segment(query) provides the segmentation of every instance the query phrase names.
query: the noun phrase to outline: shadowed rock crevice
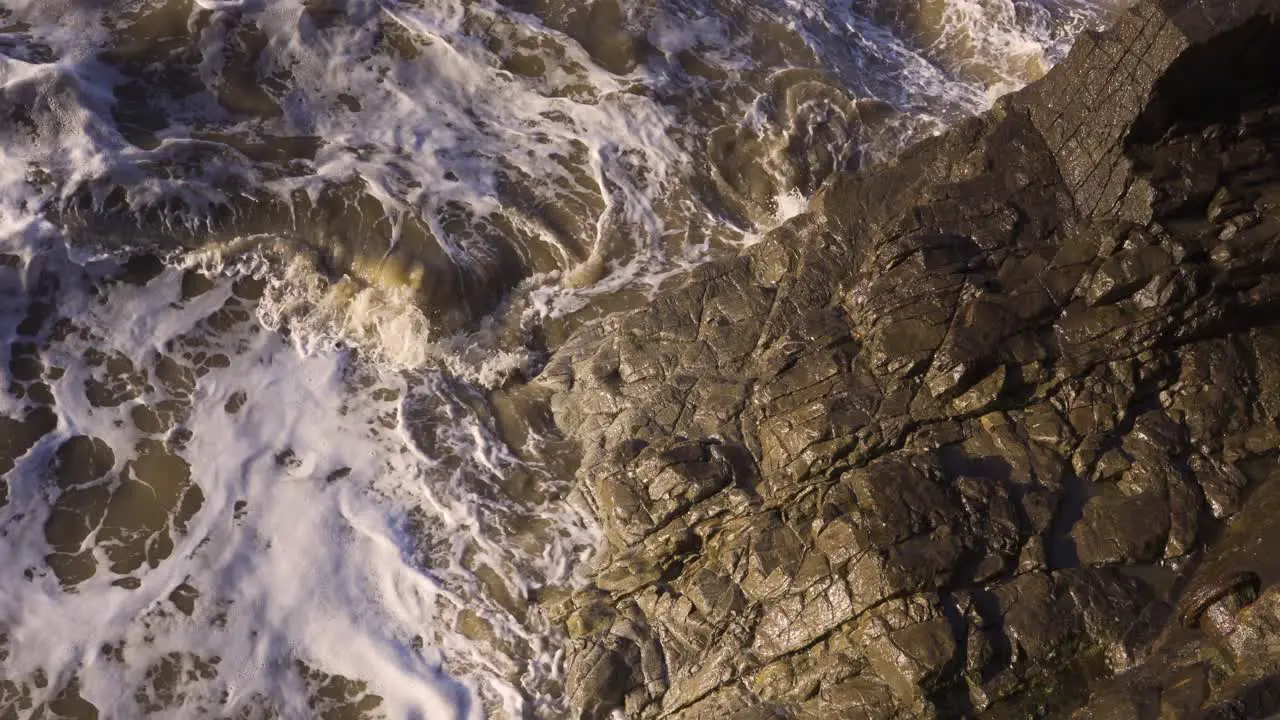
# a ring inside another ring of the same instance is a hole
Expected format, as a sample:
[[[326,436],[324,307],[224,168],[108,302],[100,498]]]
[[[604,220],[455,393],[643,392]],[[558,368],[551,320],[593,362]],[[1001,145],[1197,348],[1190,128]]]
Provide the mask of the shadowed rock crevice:
[[[1280,667],[1280,562],[1280,539],[1263,519],[1277,490],[1280,396],[1280,90],[1277,86],[1277,2],[1139,3],[1109,32],[1086,37],[1048,77],[869,173],[834,175],[809,209],[734,260],[702,266],[686,286],[661,296],[648,308],[585,327],[558,349],[538,381],[550,390],[556,423],[583,448],[578,488],[609,539],[592,587],[562,612],[570,634],[568,688],[584,717],[737,718],[1125,717],[1222,717],[1235,706],[1273,710],[1272,678]]]
[[[1130,145],[1153,144],[1175,126],[1200,129],[1239,118],[1248,111],[1272,104],[1276,91],[1275,74],[1280,68],[1280,27],[1274,18],[1260,16],[1210,41],[1190,48],[1179,56],[1161,76],[1155,87],[1151,100],[1129,131],[1127,141]]]

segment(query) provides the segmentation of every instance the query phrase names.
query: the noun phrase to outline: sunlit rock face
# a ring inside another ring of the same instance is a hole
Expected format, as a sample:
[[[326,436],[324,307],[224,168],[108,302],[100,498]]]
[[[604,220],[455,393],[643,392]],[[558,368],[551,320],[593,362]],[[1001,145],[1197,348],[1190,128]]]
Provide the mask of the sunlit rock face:
[[[610,543],[593,582],[561,615],[570,635],[568,689],[582,717],[732,718],[1092,717],[1256,717],[1276,711],[1280,635],[1275,603],[1280,551],[1272,525],[1280,429],[1280,276],[1275,247],[1280,234],[1280,3],[1191,3],[1172,0],[1136,4],[1107,33],[1088,35],[1042,80],[881,168],[829,178],[808,208],[736,259],[709,264],[648,308],[585,327],[560,348],[539,379],[552,393],[556,421],[583,449],[577,482]]]

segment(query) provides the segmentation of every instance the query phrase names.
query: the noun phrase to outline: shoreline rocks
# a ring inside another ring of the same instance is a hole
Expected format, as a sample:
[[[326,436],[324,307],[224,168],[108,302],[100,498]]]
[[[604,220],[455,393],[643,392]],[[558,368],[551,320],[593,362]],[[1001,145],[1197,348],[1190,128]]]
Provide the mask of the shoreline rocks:
[[[737,258],[701,267],[688,284],[643,309],[584,327],[559,348],[536,382],[550,390],[556,424],[582,449],[578,488],[610,544],[588,592],[580,593],[562,617],[570,636],[567,688],[582,718],[757,718],[1126,717],[1251,717],[1280,707],[1280,607],[1280,542],[1265,512],[1280,466],[1280,153],[1280,2],[1145,0],[1105,33],[1087,36],[1047,77],[879,169],[829,179],[809,209]]]

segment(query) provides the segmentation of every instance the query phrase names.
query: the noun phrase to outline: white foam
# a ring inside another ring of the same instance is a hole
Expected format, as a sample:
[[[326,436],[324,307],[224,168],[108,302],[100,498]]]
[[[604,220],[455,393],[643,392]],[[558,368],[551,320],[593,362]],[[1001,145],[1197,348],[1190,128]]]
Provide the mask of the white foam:
[[[410,440],[405,400],[380,402],[351,386],[345,354],[323,351],[304,356],[275,333],[259,332],[214,340],[238,349],[229,366],[201,379],[187,424],[193,438],[183,451],[205,500],[168,560],[133,574],[142,581],[135,591],[110,586],[116,576],[103,569],[69,595],[43,570],[31,583],[20,579],[23,568],[40,568],[47,546],[41,533],[51,497],[41,468],[57,445],[74,433],[100,437],[117,450],[117,470],[138,438],[127,420],[129,408],[93,408],[79,391],[89,369],[75,362],[81,347],[74,338],[45,356],[69,369],[55,385],[61,427],[42,441],[14,471],[10,505],[0,511],[0,564],[10,575],[0,599],[0,627],[8,634],[12,655],[5,674],[17,680],[42,667],[53,673],[55,691],[79,667],[82,694],[107,717],[134,716],[134,688],[146,684],[146,673],[171,651],[221,659],[217,678],[185,690],[189,697],[170,710],[182,716],[199,707],[232,708],[260,693],[289,707],[305,707],[307,699],[289,662],[295,658],[323,671],[368,680],[387,717],[485,717],[474,697],[489,698],[506,716],[518,717],[529,701],[511,681],[510,660],[458,632],[458,613],[468,609],[490,624],[497,638],[534,647],[532,666],[554,667],[550,628],[523,625],[476,588],[471,574],[459,562],[465,551],[502,573],[514,589],[572,582],[569,574],[596,542],[565,507],[542,508],[553,528],[541,543],[546,553],[526,557],[514,542],[492,532],[502,524],[502,505],[486,501],[459,478],[491,483],[513,460],[483,423],[453,402],[443,458],[426,455]],[[141,361],[189,330],[231,297],[229,280],[189,302],[177,304],[180,272],[169,271],[142,288],[117,284],[104,305],[70,291],[66,308],[85,303],[76,323],[94,328],[88,344],[105,352],[120,349]],[[401,376],[375,373],[376,385],[396,389],[406,398],[445,393],[447,386],[431,374],[408,382]],[[416,556],[423,534],[406,531],[410,510],[422,513],[430,539],[448,541],[429,571]],[[191,619],[175,614],[165,598],[183,582],[201,592]],[[100,648],[124,641],[124,663],[116,666],[100,657]],[[244,407],[234,416],[223,408],[234,393],[245,393]],[[341,467],[352,471],[338,482],[324,480]],[[294,460],[282,467],[276,456],[290,450]],[[388,429],[378,418],[390,412],[397,422]],[[226,612],[220,627],[210,627],[212,616]]]
[[[777,208],[775,219],[777,223],[781,224],[793,217],[801,214],[807,210],[808,200],[795,190],[779,193],[775,200]]]

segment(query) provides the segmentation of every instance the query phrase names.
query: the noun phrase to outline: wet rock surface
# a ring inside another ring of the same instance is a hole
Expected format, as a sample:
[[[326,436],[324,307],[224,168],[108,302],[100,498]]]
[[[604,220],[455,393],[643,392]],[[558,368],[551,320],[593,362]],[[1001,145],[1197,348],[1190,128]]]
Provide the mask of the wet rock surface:
[[[1280,710],[1280,445],[1280,85],[1280,2],[1140,2],[1109,32],[1087,37],[1047,78],[875,171],[829,179],[810,209],[734,260],[703,266],[685,288],[661,296],[648,308],[583,328],[558,350],[537,381],[550,390],[556,423],[582,450],[578,489],[609,539],[591,589],[558,609],[569,631],[568,689],[583,717],[676,718],[1189,717],[1244,718]]]

